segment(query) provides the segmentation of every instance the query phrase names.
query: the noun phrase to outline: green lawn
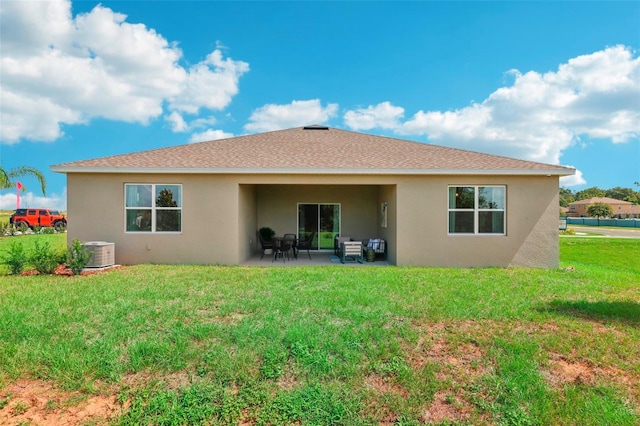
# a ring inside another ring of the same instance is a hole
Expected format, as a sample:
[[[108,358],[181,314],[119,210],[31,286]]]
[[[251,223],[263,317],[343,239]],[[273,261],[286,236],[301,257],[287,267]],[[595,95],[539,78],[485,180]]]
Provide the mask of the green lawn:
[[[405,268],[391,267],[344,268],[340,265],[323,267],[277,268],[142,265],[85,277],[0,277],[0,410],[10,417],[28,409],[1,388],[24,378],[54,384],[57,389],[75,391],[74,404],[97,395],[116,395],[125,408],[112,414],[112,424],[390,424],[637,425],[640,417],[640,240],[616,239],[561,238],[561,268],[557,270]],[[0,254],[6,246],[7,239],[0,239]]]

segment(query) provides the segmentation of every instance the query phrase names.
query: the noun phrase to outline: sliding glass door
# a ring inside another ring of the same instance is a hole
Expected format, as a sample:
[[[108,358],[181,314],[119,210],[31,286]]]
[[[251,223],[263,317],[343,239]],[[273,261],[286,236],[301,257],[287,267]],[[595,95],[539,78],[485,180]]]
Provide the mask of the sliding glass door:
[[[303,239],[315,231],[315,236],[312,245],[315,250],[329,250],[333,249],[334,237],[340,233],[340,204],[306,204],[298,203],[298,238]]]

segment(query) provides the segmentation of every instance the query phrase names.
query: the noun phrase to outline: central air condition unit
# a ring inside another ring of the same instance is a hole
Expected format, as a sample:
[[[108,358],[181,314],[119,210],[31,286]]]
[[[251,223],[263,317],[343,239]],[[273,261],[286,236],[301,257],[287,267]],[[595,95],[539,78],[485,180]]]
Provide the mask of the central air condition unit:
[[[99,268],[115,265],[115,244],[103,241],[93,241],[84,243],[83,245],[89,253],[93,253],[91,260],[86,266],[88,268]]]

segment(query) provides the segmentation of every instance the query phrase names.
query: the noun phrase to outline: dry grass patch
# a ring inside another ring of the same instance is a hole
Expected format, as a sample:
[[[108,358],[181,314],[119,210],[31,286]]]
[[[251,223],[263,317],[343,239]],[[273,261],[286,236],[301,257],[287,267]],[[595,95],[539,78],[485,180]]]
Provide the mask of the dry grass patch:
[[[548,367],[543,371],[543,375],[548,383],[555,388],[560,388],[568,384],[585,385],[593,386],[602,383],[608,384],[612,383],[618,387],[622,387],[627,390],[628,394],[635,397],[635,403],[640,407],[640,379],[635,375],[630,372],[614,367],[598,367],[593,365],[587,361],[576,360],[572,360],[565,356],[560,354],[551,353]]]
[[[427,364],[433,364],[440,367],[440,371],[437,377],[439,381],[465,381],[486,373],[487,368],[485,364],[486,354],[480,346],[478,339],[482,339],[485,334],[490,334],[494,327],[493,321],[486,324],[474,321],[453,322],[416,325],[419,335],[417,343],[414,348],[405,348],[409,362],[415,370]]]

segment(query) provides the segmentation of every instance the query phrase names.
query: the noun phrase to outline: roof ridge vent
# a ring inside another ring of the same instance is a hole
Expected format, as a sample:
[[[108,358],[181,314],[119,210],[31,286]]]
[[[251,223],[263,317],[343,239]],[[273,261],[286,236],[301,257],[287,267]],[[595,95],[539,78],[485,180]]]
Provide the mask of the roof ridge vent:
[[[329,130],[329,128],[330,127],[321,125],[315,124],[314,125],[304,126],[303,129],[306,130]]]

